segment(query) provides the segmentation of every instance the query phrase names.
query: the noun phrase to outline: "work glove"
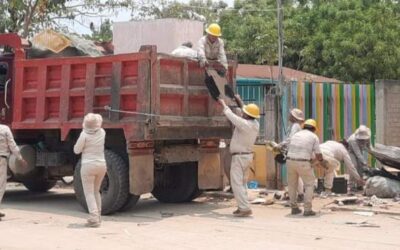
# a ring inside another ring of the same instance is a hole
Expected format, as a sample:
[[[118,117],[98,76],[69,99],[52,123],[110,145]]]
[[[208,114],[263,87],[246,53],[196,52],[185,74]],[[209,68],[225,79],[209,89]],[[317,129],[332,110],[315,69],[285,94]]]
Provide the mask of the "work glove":
[[[200,67],[203,68],[208,66],[209,64],[207,60],[200,60],[199,63]]]
[[[324,159],[325,160],[319,161],[320,160],[316,160],[313,162],[312,160],[311,164],[315,166],[318,166],[326,170],[330,169],[329,168],[329,163],[328,161]]]
[[[278,144],[277,144],[273,146],[273,151],[276,152],[281,152],[282,146]]]

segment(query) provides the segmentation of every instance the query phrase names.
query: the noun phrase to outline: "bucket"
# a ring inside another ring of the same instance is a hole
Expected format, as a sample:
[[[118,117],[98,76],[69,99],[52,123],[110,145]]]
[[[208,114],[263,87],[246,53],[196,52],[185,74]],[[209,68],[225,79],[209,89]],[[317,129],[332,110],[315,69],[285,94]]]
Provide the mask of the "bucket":
[[[250,181],[247,183],[247,187],[250,189],[257,189],[258,187],[258,182],[256,181]]]

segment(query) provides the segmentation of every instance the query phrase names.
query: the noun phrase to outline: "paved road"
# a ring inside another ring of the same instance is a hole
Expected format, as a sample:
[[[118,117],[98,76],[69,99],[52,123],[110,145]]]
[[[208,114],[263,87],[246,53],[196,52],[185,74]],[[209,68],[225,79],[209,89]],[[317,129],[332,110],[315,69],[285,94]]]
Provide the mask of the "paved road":
[[[377,215],[366,217],[347,212],[322,212],[317,217],[309,218],[288,215],[289,210],[280,205],[267,206],[253,205],[254,217],[241,219],[232,217],[233,201],[221,198],[208,196],[202,197],[191,203],[181,204],[162,204],[150,197],[141,200],[133,210],[105,217],[101,228],[83,228],[86,215],[75,200],[72,189],[55,189],[49,193],[39,195],[17,188],[7,191],[3,209],[7,216],[0,224],[0,249],[66,249],[70,250],[89,249],[244,249],[386,249],[400,249],[400,221],[387,216]],[[346,222],[362,222],[367,221],[379,225],[379,228],[362,228],[346,224]],[[328,201],[318,201],[320,207]]]

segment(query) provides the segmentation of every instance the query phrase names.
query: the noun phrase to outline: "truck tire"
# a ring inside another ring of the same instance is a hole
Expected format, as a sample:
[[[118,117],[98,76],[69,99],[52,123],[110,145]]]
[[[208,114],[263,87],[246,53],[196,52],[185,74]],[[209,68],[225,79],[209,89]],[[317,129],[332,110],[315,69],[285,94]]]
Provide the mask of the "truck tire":
[[[119,211],[127,211],[134,207],[138,201],[140,197],[141,196],[130,194],[126,202]]]
[[[113,152],[108,150],[105,151],[105,156],[107,164],[107,171],[106,175],[103,180],[101,187],[102,207],[102,215],[112,214],[120,210],[127,202],[129,195],[129,170],[127,165],[120,156]],[[85,196],[83,191],[81,175],[81,160],[79,160],[75,167],[74,176],[74,189],[77,199],[84,209],[87,210],[87,206]]]
[[[187,163],[167,166],[159,170],[156,169],[156,184],[152,192],[154,197],[161,202],[169,203],[173,203],[188,202],[199,196],[201,193],[198,188],[197,175],[197,163],[189,162],[191,163]]]
[[[56,180],[49,180],[42,178],[38,179],[34,179],[28,180],[23,181],[23,185],[30,191],[35,192],[46,192],[55,186],[56,182]]]

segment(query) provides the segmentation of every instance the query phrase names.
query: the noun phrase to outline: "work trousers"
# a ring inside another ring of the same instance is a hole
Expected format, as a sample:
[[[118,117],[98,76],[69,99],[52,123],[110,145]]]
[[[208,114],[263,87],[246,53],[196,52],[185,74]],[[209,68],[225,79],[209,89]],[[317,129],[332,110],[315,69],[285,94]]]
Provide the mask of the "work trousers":
[[[340,168],[340,162],[335,159],[333,153],[329,151],[325,150],[322,150],[323,158],[325,160],[328,162],[326,166],[321,169],[323,169],[324,177],[324,187],[327,189],[332,189],[333,185],[333,183],[336,171],[337,170]]]
[[[349,154],[352,162],[360,177],[362,178],[363,176],[363,164],[359,161],[354,153],[350,151]],[[352,170],[346,168],[346,173],[348,173],[350,175],[349,184],[351,187],[355,187],[359,184],[357,184],[357,180],[354,176],[354,173],[352,176],[351,172]]]
[[[82,164],[81,172],[82,184],[89,213],[89,217],[88,221],[93,222],[100,222],[101,208],[101,201],[100,188],[101,184],[106,172],[106,163],[98,161],[93,161]]]
[[[305,191],[304,198],[304,207],[305,211],[312,211],[312,204],[314,184],[315,178],[314,174],[313,169],[310,162],[302,161],[297,161],[287,160],[288,178],[289,196],[290,200],[290,204],[292,208],[298,208],[297,199],[297,192],[299,176],[303,180],[304,184]]]
[[[239,210],[243,211],[247,211],[251,209],[248,199],[247,192],[247,185],[248,171],[252,162],[253,158],[253,154],[248,154],[244,155],[233,155],[232,157],[230,174],[231,184],[235,199],[237,203]]]
[[[6,189],[7,177],[7,159],[0,157],[0,205],[2,200]]]

